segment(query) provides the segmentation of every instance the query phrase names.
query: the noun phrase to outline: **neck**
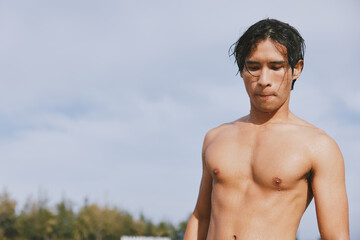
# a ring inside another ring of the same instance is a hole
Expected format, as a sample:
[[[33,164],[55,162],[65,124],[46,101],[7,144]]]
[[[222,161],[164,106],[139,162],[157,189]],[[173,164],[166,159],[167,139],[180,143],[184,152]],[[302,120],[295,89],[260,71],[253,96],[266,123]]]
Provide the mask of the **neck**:
[[[249,122],[258,125],[263,125],[273,123],[285,122],[288,121],[292,113],[290,111],[287,104],[283,104],[286,105],[274,111],[270,112],[265,112],[257,109],[253,106],[251,106],[250,114],[248,115],[247,122]]]

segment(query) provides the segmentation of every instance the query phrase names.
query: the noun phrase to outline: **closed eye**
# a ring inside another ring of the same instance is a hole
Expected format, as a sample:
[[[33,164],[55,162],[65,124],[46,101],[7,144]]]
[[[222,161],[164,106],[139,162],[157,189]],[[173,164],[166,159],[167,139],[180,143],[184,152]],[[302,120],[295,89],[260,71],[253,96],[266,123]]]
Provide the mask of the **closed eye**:
[[[272,66],[271,69],[276,71],[277,70],[278,70],[282,68],[282,66]]]
[[[257,66],[247,66],[248,70],[253,71],[259,70],[261,68]]]
[[[268,66],[269,66],[271,70],[277,71],[283,68],[285,68],[285,67],[287,64],[287,62],[283,61],[273,61],[275,62],[270,62]]]
[[[270,65],[270,69],[276,71],[280,70],[280,69],[284,68],[284,65]]]

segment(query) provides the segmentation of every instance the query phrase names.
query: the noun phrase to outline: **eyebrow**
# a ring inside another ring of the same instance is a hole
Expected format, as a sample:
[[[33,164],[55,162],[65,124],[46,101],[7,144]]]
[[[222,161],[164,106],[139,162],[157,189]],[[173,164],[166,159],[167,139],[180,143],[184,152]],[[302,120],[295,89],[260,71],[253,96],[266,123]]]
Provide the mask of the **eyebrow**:
[[[246,61],[246,64],[259,64],[259,62],[253,61]]]
[[[274,61],[270,62],[270,64],[284,64],[287,62],[285,61]]]
[[[285,61],[272,61],[268,63],[272,64],[284,64],[287,62]],[[254,61],[246,61],[246,64],[260,64],[260,62]]]

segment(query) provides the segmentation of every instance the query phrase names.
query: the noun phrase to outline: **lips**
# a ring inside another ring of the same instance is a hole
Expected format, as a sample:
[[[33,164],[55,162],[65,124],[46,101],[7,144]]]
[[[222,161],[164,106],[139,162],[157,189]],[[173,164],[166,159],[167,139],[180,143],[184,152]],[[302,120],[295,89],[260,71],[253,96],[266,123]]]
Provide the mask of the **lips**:
[[[274,96],[274,94],[270,94],[266,93],[267,94],[264,93],[260,93],[262,94],[256,94],[262,98],[267,98],[273,96]]]

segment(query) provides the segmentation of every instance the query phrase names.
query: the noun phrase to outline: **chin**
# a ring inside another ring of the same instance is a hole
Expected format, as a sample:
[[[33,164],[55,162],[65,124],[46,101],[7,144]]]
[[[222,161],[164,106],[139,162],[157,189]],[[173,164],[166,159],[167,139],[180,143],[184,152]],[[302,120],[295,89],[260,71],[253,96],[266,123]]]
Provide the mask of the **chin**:
[[[283,106],[284,102],[280,101],[276,101],[274,98],[273,101],[261,102],[263,101],[256,101],[252,102],[252,107],[256,109],[261,112],[268,113],[276,112],[277,111]]]
[[[253,107],[257,109],[258,111],[266,113],[270,113],[278,111],[281,107],[281,105],[277,104],[253,104]]]

